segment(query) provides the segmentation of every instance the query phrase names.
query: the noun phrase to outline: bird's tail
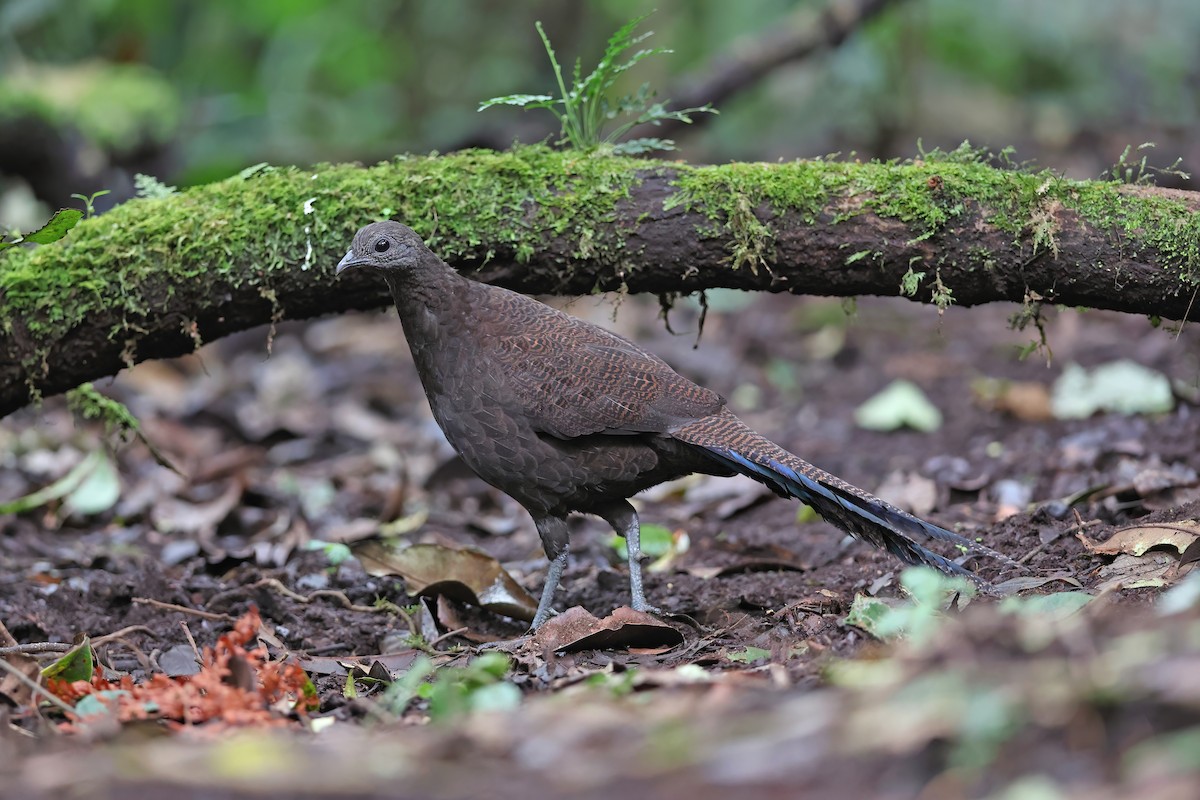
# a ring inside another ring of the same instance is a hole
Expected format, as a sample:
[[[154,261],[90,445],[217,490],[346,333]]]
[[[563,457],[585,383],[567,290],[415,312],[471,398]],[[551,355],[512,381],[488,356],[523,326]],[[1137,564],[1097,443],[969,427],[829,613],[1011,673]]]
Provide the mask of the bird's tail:
[[[906,563],[931,566],[947,573],[976,577],[968,569],[918,544],[913,537],[929,538],[947,542],[962,550],[988,556],[1012,563],[1006,556],[911,515],[811,465],[752,430],[726,409],[718,414],[689,424],[671,433],[674,438],[691,445],[725,467],[760,481],[780,495],[794,497],[809,505],[824,518],[853,535],[893,554]]]

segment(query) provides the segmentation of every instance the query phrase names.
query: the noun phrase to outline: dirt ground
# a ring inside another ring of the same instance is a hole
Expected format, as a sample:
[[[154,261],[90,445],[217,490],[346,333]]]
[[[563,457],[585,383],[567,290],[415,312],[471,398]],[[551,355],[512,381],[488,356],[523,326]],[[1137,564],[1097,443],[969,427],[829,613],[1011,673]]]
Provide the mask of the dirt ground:
[[[432,422],[393,312],[289,324],[256,331],[223,340],[179,361],[145,363],[97,387],[130,406],[151,442],[186,478],[160,466],[138,440],[115,452],[121,492],[110,509],[81,517],[57,501],[0,520],[0,619],[19,644],[105,637],[96,654],[107,669],[139,679],[164,670],[181,648],[206,647],[252,606],[259,610],[273,658],[290,657],[307,670],[331,729],[318,734],[250,728],[232,738],[193,731],[166,737],[150,723],[60,735],[55,718],[9,709],[0,740],[0,797],[48,797],[85,789],[91,797],[381,797],[578,795],[721,796],[748,788],[764,796],[1051,797],[1196,796],[1200,763],[1162,754],[1200,752],[1200,614],[1162,615],[1154,600],[1180,574],[1177,549],[1147,588],[1120,588],[1111,557],[1090,553],[1079,535],[1101,542],[1123,525],[1190,522],[1200,516],[1200,328],[1156,329],[1140,318],[1098,312],[1048,311],[1046,335],[1053,354],[1016,355],[1036,334],[1008,329],[1009,307],[936,310],[901,301],[863,299],[849,320],[838,301],[780,296],[718,297],[696,348],[696,309],[681,303],[665,332],[654,303],[627,297],[617,312],[590,297],[561,306],[634,337],[694,379],[721,392],[748,423],[810,462],[1018,560],[1027,572],[982,557],[968,562],[982,577],[1024,595],[1081,590],[1101,596],[1070,622],[1005,614],[998,599],[977,599],[924,640],[885,645],[846,618],[858,597],[900,598],[899,564],[747,480],[692,478],[649,492],[639,503],[643,523],[673,532],[674,549],[647,574],[647,593],[679,634],[637,629],[604,648],[508,648],[521,701],[511,708],[435,719],[422,698],[380,713],[369,690],[347,693],[348,673],[380,661],[399,674],[424,653],[438,665],[464,666],[483,642],[520,636],[526,624],[452,599],[413,600],[400,577],[373,574],[311,541],[356,543],[386,527],[407,541],[485,551],[536,597],[546,567],[533,526],[521,508],[465,471]],[[75,422],[60,397],[0,421],[0,503],[48,485],[109,440],[98,423]],[[1049,418],[1046,390],[1070,363],[1092,367],[1128,358],[1173,380],[1175,409],[1152,416],[1107,414],[1067,421]],[[580,519],[557,608],[583,607],[599,618],[627,602],[626,572],[603,522]],[[943,414],[935,432],[865,430],[855,425],[855,409],[898,377],[914,382]]]

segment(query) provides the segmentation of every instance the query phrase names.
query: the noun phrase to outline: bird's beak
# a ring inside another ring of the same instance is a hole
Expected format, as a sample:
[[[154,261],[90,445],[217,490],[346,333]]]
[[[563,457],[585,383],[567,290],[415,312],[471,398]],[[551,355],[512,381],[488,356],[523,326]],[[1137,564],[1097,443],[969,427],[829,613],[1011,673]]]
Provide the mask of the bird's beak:
[[[345,270],[356,267],[362,266],[366,263],[356,258],[352,249],[349,249],[346,254],[339,262],[334,275],[339,275]]]

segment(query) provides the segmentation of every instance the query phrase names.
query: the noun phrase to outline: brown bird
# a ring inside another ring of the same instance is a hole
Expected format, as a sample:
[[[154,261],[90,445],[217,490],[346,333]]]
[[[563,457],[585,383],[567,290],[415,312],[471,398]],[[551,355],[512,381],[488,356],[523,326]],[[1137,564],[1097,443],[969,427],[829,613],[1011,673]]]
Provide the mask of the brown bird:
[[[431,251],[411,229],[391,220],[367,225],[358,232],[336,272],[363,266],[379,271],[390,288],[433,415],[453,447],[482,479],[513,497],[531,514],[551,563],[532,628],[546,621],[568,556],[569,534],[566,519],[572,513],[595,514],[626,538],[632,608],[656,611],[647,604],[642,585],[639,520],[628,498],[648,487],[692,473],[726,476],[739,472],[763,483],[780,495],[798,498],[835,525],[911,564],[926,564],[948,573],[971,575],[964,567],[918,544],[913,537],[940,539],[968,552],[1007,559],[993,551],[907,513],[815,467],[756,433],[727,409],[723,397],[680,376],[662,360],[621,336],[563,313],[524,295],[462,277]]]

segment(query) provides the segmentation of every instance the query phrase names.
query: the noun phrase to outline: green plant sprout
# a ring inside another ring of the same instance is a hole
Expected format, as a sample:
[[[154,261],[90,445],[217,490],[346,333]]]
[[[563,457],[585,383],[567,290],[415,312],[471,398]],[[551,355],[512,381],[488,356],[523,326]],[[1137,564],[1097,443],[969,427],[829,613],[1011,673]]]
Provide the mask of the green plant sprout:
[[[670,49],[654,48],[639,50],[623,63],[619,60],[623,53],[653,35],[652,30],[635,36],[633,30],[649,15],[644,15],[629,22],[610,37],[604,54],[593,71],[584,78],[580,59],[575,60],[571,89],[567,90],[561,69],[549,39],[539,20],[535,25],[548,55],[557,80],[560,97],[547,94],[517,94],[493,98],[482,103],[479,111],[498,105],[507,105],[530,109],[541,108],[549,110],[561,123],[561,137],[558,143],[580,150],[592,150],[604,146],[619,154],[638,154],[658,150],[674,150],[673,140],[658,138],[640,138],[617,142],[638,124],[658,124],[667,119],[690,124],[692,113],[719,113],[709,105],[672,111],[665,109],[664,102],[650,102],[655,95],[646,82],[635,93],[611,99],[610,92],[621,75],[649,56],[673,53]],[[604,127],[619,118],[624,120],[606,132]]]
[[[96,199],[111,193],[111,190],[103,189],[95,192],[90,195],[86,195],[75,193],[71,195],[72,198],[80,200],[84,207],[85,214],[86,218],[90,218],[96,215],[94,204]]]

